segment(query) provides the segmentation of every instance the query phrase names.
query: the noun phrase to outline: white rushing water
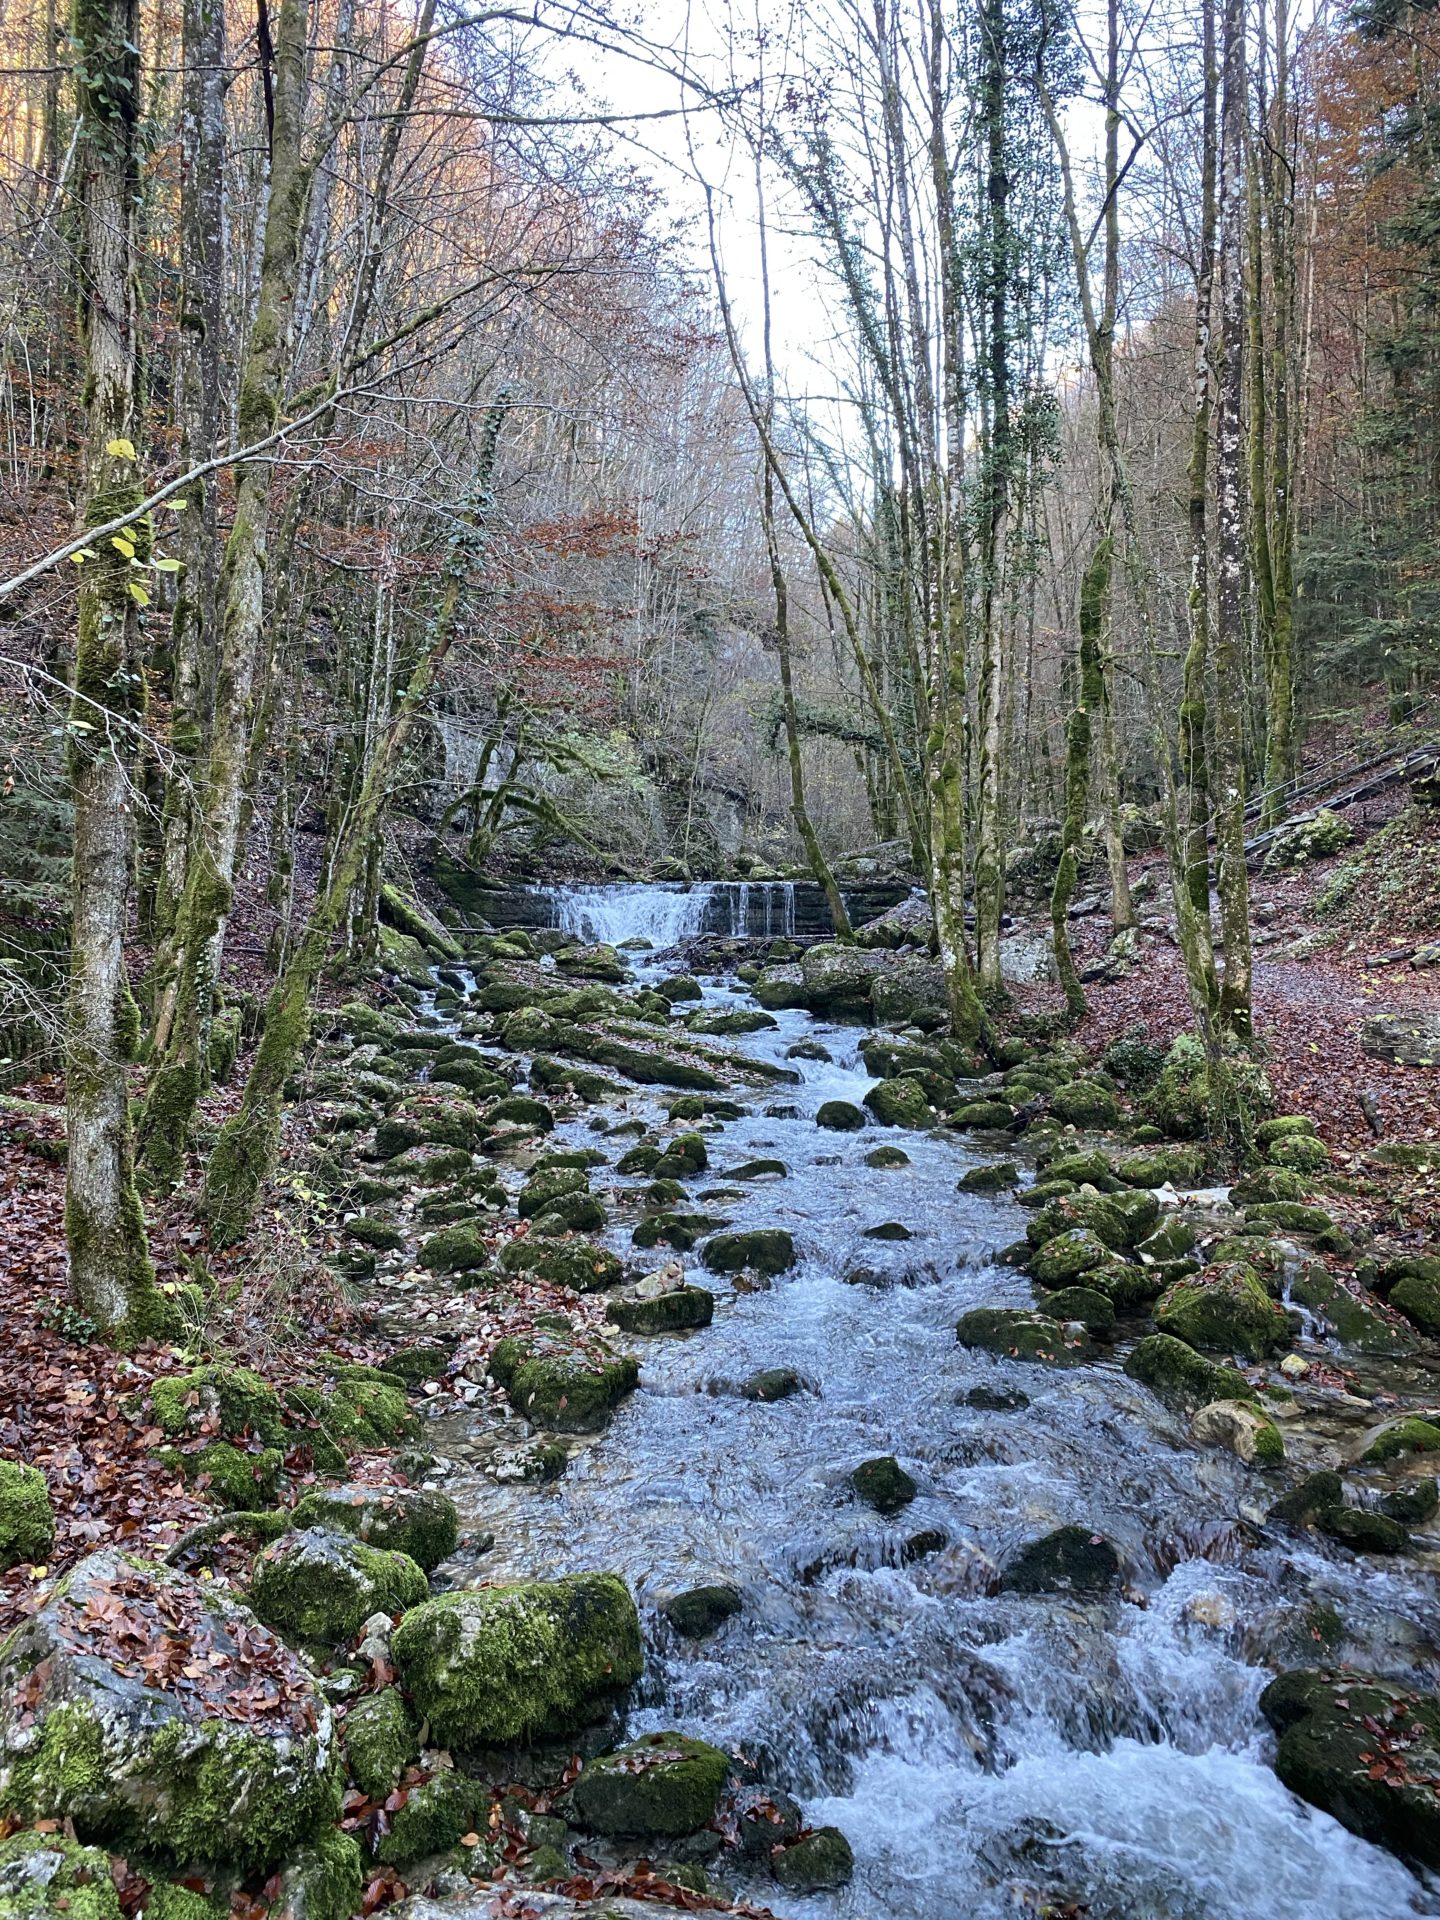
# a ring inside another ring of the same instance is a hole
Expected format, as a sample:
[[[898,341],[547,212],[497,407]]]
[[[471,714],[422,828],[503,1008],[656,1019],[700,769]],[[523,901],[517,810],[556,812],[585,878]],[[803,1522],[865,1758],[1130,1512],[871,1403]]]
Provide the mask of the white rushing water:
[[[547,903],[551,925],[589,941],[620,945],[631,940],[646,939],[657,949],[666,949],[706,931],[728,937],[750,936],[773,938],[794,936],[796,921],[796,890],[794,882],[697,882],[691,885],[632,883],[618,886],[569,884],[533,889]]]
[[[787,1920],[1004,1920],[1077,1901],[1089,1920],[1392,1920],[1440,1913],[1436,1890],[1284,1789],[1267,1763],[1272,1742],[1255,1703],[1272,1670],[1316,1659],[1310,1609],[1325,1605],[1344,1616],[1349,1658],[1391,1663],[1436,1641],[1434,1586],[1418,1572],[1374,1568],[1254,1531],[1268,1494],[1230,1455],[1205,1450],[1111,1359],[1062,1374],[960,1348],[954,1322],[969,1306],[1027,1302],[1030,1283],[993,1255],[1024,1228],[1014,1201],[957,1193],[956,1178],[982,1154],[954,1134],[819,1131],[813,1117],[825,1099],[860,1100],[869,1084],[855,1032],[789,1012],[736,1046],[797,1071],[801,1083],[750,1096],[746,1116],[709,1135],[710,1170],[689,1182],[690,1204],[743,1225],[788,1227],[801,1255],[795,1270],[751,1292],[697,1272],[717,1294],[714,1325],[695,1336],[641,1340],[642,1387],[547,1489],[501,1488],[478,1475],[451,1484],[470,1521],[497,1537],[474,1574],[485,1581],[609,1567],[628,1579],[647,1623],[647,1666],[631,1728],[681,1728],[751,1757],[769,1781],[801,1797],[808,1821],[840,1825],[856,1849],[856,1879],[844,1893],[795,1900],[764,1880],[749,1891]],[[1094,1599],[996,1594],[992,1574],[1021,1543],[1069,1522],[1104,1532],[1127,1563],[1127,1593]],[[742,1589],[745,1610],[706,1642],[679,1641],[656,1610],[665,1592],[721,1579]],[[892,1452],[920,1484],[919,1498],[895,1520],[883,1520],[853,1498],[847,1476],[862,1459]],[[629,1259],[657,1266],[671,1253],[637,1254],[629,1241],[641,1185],[600,1169],[594,1182],[615,1213],[609,1242]],[[760,1367],[794,1368],[805,1390],[773,1405],[743,1399],[738,1384]],[[783,1159],[789,1175],[725,1199],[726,1170],[759,1156]],[[866,1166],[879,1141],[903,1145],[912,1164],[896,1172]],[[584,1116],[558,1129],[555,1143],[606,1144]],[[626,1108],[663,1127],[661,1097],[638,1093]],[[977,1387],[1017,1395],[1014,1407],[970,1403]],[[829,1049],[829,1061],[788,1057],[801,1038]],[[749,1005],[748,996],[709,986],[708,1006]],[[903,1221],[910,1239],[871,1239],[868,1228]],[[603,911],[593,931],[628,937]]]

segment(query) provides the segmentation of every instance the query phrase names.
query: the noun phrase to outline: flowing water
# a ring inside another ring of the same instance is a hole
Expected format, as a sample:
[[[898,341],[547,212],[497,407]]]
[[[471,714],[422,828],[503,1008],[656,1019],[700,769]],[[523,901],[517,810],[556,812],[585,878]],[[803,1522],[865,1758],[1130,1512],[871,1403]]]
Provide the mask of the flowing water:
[[[991,1258],[1025,1223],[1012,1200],[957,1194],[956,1179],[981,1153],[953,1136],[817,1130],[813,1116],[824,1099],[859,1100],[870,1083],[857,1055],[858,1032],[786,1012],[777,1028],[732,1043],[798,1071],[801,1083],[752,1097],[749,1116],[710,1136],[711,1170],[687,1184],[700,1197],[749,1158],[781,1158],[790,1175],[708,1208],[744,1226],[785,1225],[802,1255],[797,1269],[754,1292],[699,1274],[718,1293],[714,1325],[698,1335],[641,1340],[642,1387],[548,1489],[500,1487],[476,1474],[450,1484],[470,1520],[497,1536],[474,1576],[489,1579],[612,1567],[631,1582],[647,1622],[647,1667],[633,1729],[679,1728],[744,1751],[804,1803],[807,1819],[842,1826],[857,1853],[857,1876],[845,1893],[797,1899],[757,1884],[752,1895],[787,1916],[837,1920],[1001,1920],[1047,1897],[1082,1902],[1091,1920],[1380,1920],[1440,1912],[1440,1898],[1395,1860],[1294,1799],[1275,1779],[1256,1702],[1270,1667],[1316,1660],[1312,1608],[1342,1613],[1353,1658],[1425,1664],[1437,1626],[1428,1578],[1260,1533],[1268,1491],[1227,1454],[1192,1449],[1177,1424],[1113,1362],[1057,1373],[959,1347],[954,1322],[971,1305],[1028,1302],[1028,1282]],[[1020,1543],[1068,1522],[1108,1536],[1127,1559],[1128,1592],[1098,1602],[994,1595],[990,1574]],[[706,1642],[678,1640],[654,1607],[668,1591],[723,1579],[742,1589],[745,1610]],[[885,1522],[854,1498],[847,1476],[862,1459],[893,1452],[922,1489],[898,1520]],[[805,1390],[773,1405],[741,1398],[739,1384],[760,1367],[794,1368]],[[625,1183],[598,1169],[597,1190],[613,1185],[612,1245],[632,1257]],[[660,933],[626,901],[607,908],[606,937]],[[881,1140],[905,1146],[909,1168],[874,1171],[864,1157]],[[832,1061],[786,1060],[799,1038],[821,1041]],[[903,1222],[910,1239],[869,1239],[867,1228]],[[629,1110],[660,1121],[660,1103],[637,1095]],[[744,997],[710,986],[707,1002],[746,1006]],[[976,1388],[1015,1405],[970,1405]],[[592,1145],[585,1118],[562,1130]]]

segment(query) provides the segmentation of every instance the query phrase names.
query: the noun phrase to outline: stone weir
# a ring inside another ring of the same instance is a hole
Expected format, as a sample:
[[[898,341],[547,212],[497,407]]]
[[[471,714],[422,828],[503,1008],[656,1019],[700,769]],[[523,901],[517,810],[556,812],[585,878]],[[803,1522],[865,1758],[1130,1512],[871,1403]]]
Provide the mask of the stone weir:
[[[818,939],[830,937],[834,929],[822,890],[813,882],[755,882],[699,881],[687,886],[679,883],[568,884],[496,887],[474,892],[464,904],[498,928],[557,928],[590,940],[617,943],[642,937],[663,948],[705,933],[728,937]],[[853,924],[863,924],[907,898],[910,888],[892,883],[845,887],[841,893]]]

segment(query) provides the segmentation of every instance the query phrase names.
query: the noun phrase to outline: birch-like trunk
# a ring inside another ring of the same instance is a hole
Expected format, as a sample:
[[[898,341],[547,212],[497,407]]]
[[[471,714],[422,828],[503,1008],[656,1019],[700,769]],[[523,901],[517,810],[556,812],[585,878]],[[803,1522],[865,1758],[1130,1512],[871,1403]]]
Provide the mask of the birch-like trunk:
[[[1244,449],[1242,411],[1245,370],[1245,120],[1247,108],[1244,0],[1225,0],[1222,34],[1222,90],[1220,156],[1220,240],[1219,249],[1221,342],[1216,429],[1216,601],[1214,753],[1214,787],[1224,974],[1220,997],[1221,1025],[1243,1039],[1252,1031],[1248,877],[1245,854],[1243,745],[1242,740],[1244,625]]]
[[[157,1325],[159,1307],[132,1166],[127,1073],[139,1041],[138,1012],[127,981],[124,953],[134,842],[133,785],[137,723],[144,706],[137,596],[149,550],[149,523],[136,521],[125,540],[103,540],[81,567],[69,750],[73,830],[72,934],[66,1026],[67,1169],[65,1219],[72,1299],[118,1344],[130,1344]],[[86,292],[80,313],[86,376],[87,445],[80,523],[97,527],[144,499],[136,447],[138,361],[134,242],[140,116],[137,0],[77,0],[72,23],[83,152],[79,164],[80,265]]]

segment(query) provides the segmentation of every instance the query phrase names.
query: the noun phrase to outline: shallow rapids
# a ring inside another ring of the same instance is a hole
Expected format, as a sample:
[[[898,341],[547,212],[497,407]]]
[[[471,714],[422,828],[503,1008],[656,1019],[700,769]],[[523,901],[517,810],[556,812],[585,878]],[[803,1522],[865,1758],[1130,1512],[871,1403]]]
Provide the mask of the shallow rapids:
[[[1177,1423],[1113,1361],[1059,1373],[962,1349],[956,1319],[971,1306],[1030,1302],[1029,1282],[992,1256],[1024,1231],[1025,1213],[1008,1199],[957,1194],[956,1179],[985,1154],[959,1135],[818,1130],[813,1116],[826,1099],[859,1101],[871,1082],[857,1056],[859,1032],[785,1012],[777,1028],[727,1043],[795,1069],[800,1083],[749,1097],[748,1116],[707,1134],[711,1168],[685,1184],[695,1206],[742,1227],[786,1226],[802,1256],[795,1271],[747,1292],[684,1262],[717,1296],[714,1325],[698,1334],[637,1340],[643,1385],[552,1487],[498,1486],[476,1472],[447,1483],[468,1521],[496,1537],[475,1578],[530,1577],[609,1567],[628,1578],[648,1625],[647,1672],[632,1719],[634,1731],[675,1727],[744,1752],[803,1803],[808,1821],[840,1825],[855,1847],[856,1879],[842,1895],[790,1899],[758,1881],[748,1893],[790,1920],[999,1920],[1051,1900],[1079,1902],[1092,1920],[1381,1920],[1440,1912],[1440,1899],[1397,1861],[1291,1797],[1265,1763],[1269,1737],[1255,1706],[1270,1667],[1317,1660],[1316,1609],[1342,1615],[1349,1649],[1371,1647],[1380,1664],[1426,1657],[1436,1626],[1431,1582],[1266,1534],[1260,1523],[1271,1492],[1227,1453],[1195,1450]],[[1086,1524],[1113,1541],[1128,1563],[1127,1593],[1093,1602],[991,1594],[991,1572],[1021,1543],[1064,1523]],[[655,1609],[664,1593],[722,1579],[742,1589],[745,1610],[705,1642],[679,1640]],[[891,1452],[920,1484],[920,1497],[892,1522],[856,1500],[847,1477],[861,1460]],[[593,1179],[615,1215],[609,1243],[646,1268],[674,1256],[631,1248],[640,1186],[600,1168]],[[773,1366],[795,1369],[805,1390],[773,1405],[741,1398],[740,1382]],[[726,1171],[758,1157],[784,1160],[788,1178],[732,1184]],[[619,1157],[585,1116],[561,1129],[555,1144],[600,1144]],[[880,1143],[903,1146],[909,1167],[872,1170],[864,1156]],[[623,1116],[663,1123],[661,1101],[637,1093]],[[786,1058],[800,1038],[821,1042],[832,1062]],[[745,1007],[748,997],[710,986],[708,1004]],[[866,1230],[894,1221],[912,1237],[871,1239]]]

